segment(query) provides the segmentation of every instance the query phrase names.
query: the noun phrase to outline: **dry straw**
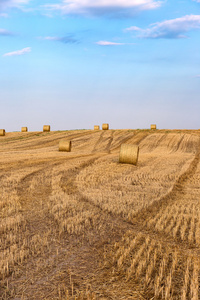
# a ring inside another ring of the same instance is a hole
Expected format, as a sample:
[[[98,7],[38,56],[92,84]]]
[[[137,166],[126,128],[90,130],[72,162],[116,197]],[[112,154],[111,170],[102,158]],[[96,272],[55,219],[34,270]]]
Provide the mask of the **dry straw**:
[[[59,151],[62,151],[71,152],[71,141],[67,140],[61,140],[59,143]]]
[[[156,124],[151,124],[151,129],[156,129]]]
[[[123,144],[121,146],[119,157],[119,161],[120,163],[124,163],[136,165],[138,160],[139,150],[139,146],[135,145]]]
[[[103,125],[102,123],[102,130],[108,130],[109,128],[109,124],[104,123]]]
[[[96,125],[94,125],[94,130],[99,130],[100,128],[100,126]]]
[[[50,125],[44,125],[43,128],[43,132],[50,132]]]
[[[5,136],[5,129],[0,129],[0,136]]]
[[[28,128],[26,127],[22,127],[21,130],[21,132],[27,132],[28,130]]]

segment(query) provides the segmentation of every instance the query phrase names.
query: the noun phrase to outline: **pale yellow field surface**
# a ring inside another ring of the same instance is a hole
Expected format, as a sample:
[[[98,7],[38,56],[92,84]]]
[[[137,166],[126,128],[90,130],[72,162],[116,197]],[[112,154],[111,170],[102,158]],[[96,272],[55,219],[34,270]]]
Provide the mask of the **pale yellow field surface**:
[[[0,137],[0,299],[120,299],[167,299],[196,300],[200,299],[200,143],[200,131],[196,130],[98,130],[75,130],[73,131],[27,132],[12,132]],[[139,145],[139,157],[137,165],[119,164],[119,151],[122,143]],[[60,152],[58,146],[61,139],[71,140],[72,144],[71,152]]]

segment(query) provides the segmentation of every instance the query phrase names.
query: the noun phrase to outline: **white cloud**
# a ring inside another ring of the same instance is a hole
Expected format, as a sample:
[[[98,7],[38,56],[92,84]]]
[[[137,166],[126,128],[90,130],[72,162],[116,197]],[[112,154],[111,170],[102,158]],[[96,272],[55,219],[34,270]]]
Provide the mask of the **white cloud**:
[[[51,10],[60,10],[62,13],[67,14],[100,14],[113,13],[115,14],[122,13],[123,10],[129,10],[129,14],[131,9],[144,10],[148,10],[158,8],[161,4],[162,2],[158,0],[63,0],[63,4],[53,4],[45,5],[45,7]]]
[[[136,26],[132,26],[130,27],[125,29],[125,31],[141,31],[141,28],[140,28]]]
[[[56,41],[61,42],[67,44],[78,44],[79,42],[79,40],[75,38],[71,35],[62,37],[51,36],[43,37],[39,37],[39,39],[52,41]]]
[[[106,41],[99,41],[95,43],[102,46],[113,46],[124,45],[124,43],[118,43]]]
[[[14,51],[12,52],[6,53],[2,56],[16,56],[23,55],[23,54],[31,52],[31,48],[30,47],[26,47],[28,48],[25,48],[21,50]]]
[[[200,75],[197,75],[194,77],[199,78],[200,78]]]
[[[144,38],[184,38],[188,37],[184,34],[193,29],[200,29],[200,15],[187,15],[183,17],[165,21],[152,24],[146,29],[142,29],[135,26],[130,27],[125,29],[127,31],[135,31],[139,32],[139,37]]]
[[[45,40],[49,40],[58,41],[60,39],[58,37],[54,37],[49,36],[42,38]]]

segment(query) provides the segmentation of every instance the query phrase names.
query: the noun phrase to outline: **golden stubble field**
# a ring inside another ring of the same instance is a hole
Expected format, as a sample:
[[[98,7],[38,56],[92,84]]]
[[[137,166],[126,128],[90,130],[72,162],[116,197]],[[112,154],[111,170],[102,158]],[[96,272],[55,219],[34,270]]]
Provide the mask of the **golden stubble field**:
[[[200,299],[200,162],[200,131],[179,130],[113,130],[105,131],[77,130],[73,131],[11,133],[7,133],[5,137],[0,137],[0,299],[126,299],[168,299],[195,300]],[[119,152],[121,143],[137,144],[140,148],[138,165],[119,164]],[[58,152],[58,142],[65,137],[72,141],[72,153]]]

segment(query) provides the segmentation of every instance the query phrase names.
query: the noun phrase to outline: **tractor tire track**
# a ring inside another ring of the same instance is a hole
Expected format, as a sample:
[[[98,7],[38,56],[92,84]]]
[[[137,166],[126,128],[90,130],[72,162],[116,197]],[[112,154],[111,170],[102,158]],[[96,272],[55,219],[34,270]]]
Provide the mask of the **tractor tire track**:
[[[75,183],[76,176],[84,169],[91,165],[97,160],[101,157],[106,155],[108,154],[101,154],[94,157],[83,163],[79,166],[74,168],[68,169],[70,170],[59,172],[63,175],[62,176],[60,180],[60,186],[63,191],[69,195],[77,193],[79,194],[78,188],[76,184]]]
[[[61,180],[60,186],[65,193],[70,194],[74,193],[79,196],[80,201],[87,203],[99,211],[103,215],[108,218],[109,218],[110,222],[118,223],[119,228],[125,228],[125,230],[130,230],[134,233],[141,233],[145,235],[148,235],[154,239],[159,239],[166,247],[179,248],[186,253],[191,250],[191,245],[186,241],[178,241],[174,240],[174,238],[160,232],[147,228],[146,223],[149,217],[153,218],[160,210],[170,205],[176,201],[178,201],[182,194],[186,183],[195,173],[197,166],[200,161],[200,151],[198,150],[194,158],[185,172],[181,174],[171,189],[167,194],[158,200],[154,201],[150,206],[139,211],[132,220],[127,220],[116,214],[111,213],[104,210],[101,206],[96,204],[91,200],[83,195],[77,186],[75,180],[79,173],[85,168],[92,165],[98,158],[92,159],[87,163],[82,164],[81,166],[73,170],[68,173],[64,174]],[[194,252],[196,256],[200,255],[200,249],[197,248]],[[113,236],[113,243],[115,239]]]
[[[113,139],[113,136],[115,131],[111,131],[111,133],[110,137],[104,137],[107,132],[105,131],[103,131],[100,136],[98,140],[94,146],[93,151],[92,149],[92,153],[97,152],[99,152],[97,148],[101,148],[101,143],[105,142],[106,140],[107,144],[101,151],[105,151],[109,153],[110,153],[110,147],[112,143]]]
[[[97,159],[91,160],[87,163],[82,165],[71,173],[70,174],[70,180],[62,180],[61,188],[68,194],[73,194],[74,192],[80,201],[86,203],[86,207],[91,211],[95,211],[97,216],[101,215],[102,222],[109,224],[110,228],[114,228],[114,231],[111,236],[104,228],[106,236],[105,240],[109,240],[109,244],[106,251],[117,251],[112,248],[115,243],[120,241],[126,233],[132,240],[139,234],[145,237],[149,237],[150,240],[159,241],[163,248],[167,250],[170,253],[177,253],[178,257],[186,260],[190,256],[197,260],[200,256],[200,248],[194,248],[186,241],[178,241],[171,236],[162,233],[151,228],[150,229],[145,226],[145,222],[148,217],[156,214],[164,204],[166,206],[177,200],[182,193],[185,185],[192,175],[194,175],[200,159],[200,151],[198,151],[186,171],[180,176],[170,192],[159,200],[153,203],[149,210],[148,208],[139,212],[133,220],[129,221],[118,215],[106,211],[87,197],[83,195],[80,189],[76,185],[75,179],[81,171],[94,163]],[[101,273],[97,275],[98,278],[93,277],[92,286],[95,287],[98,282],[108,282],[112,276],[112,255],[111,253],[110,261],[110,265],[105,267],[105,270]],[[122,279],[122,274],[116,275],[115,282],[119,281],[119,286]],[[136,291],[140,292],[143,288],[140,284],[137,288],[135,284]],[[142,293],[144,296],[146,292],[145,288]],[[73,187],[69,188],[72,183]],[[108,290],[108,296],[109,294],[109,288]]]
[[[131,136],[124,138],[122,138],[120,142],[119,141],[120,145],[111,147],[111,153],[115,152],[115,151],[120,149],[122,143],[126,143],[134,139],[136,139],[136,141],[132,142],[137,145],[138,145],[149,136],[149,133],[143,133],[143,134],[140,138],[141,133],[140,132],[133,135],[130,137]]]
[[[161,134],[160,132],[160,134],[153,132],[155,133],[153,133],[149,136],[153,139],[155,139],[155,142],[150,144],[149,146],[148,144],[148,151],[150,152],[154,150],[162,143],[165,138],[166,140],[166,134]]]
[[[144,209],[140,211],[133,222],[142,223],[146,220],[149,215],[151,215],[151,217],[155,216],[159,211],[162,208],[166,207],[171,204],[174,203],[183,192],[184,188],[185,185],[192,175],[194,175],[196,171],[198,165],[200,161],[200,150],[199,150],[198,150],[194,158],[190,164],[187,170],[182,174],[179,177],[175,183],[170,191],[164,196],[160,199],[153,202],[151,205]],[[200,145],[200,143],[199,142],[198,149],[199,149]]]
[[[21,169],[28,168],[34,166],[34,167],[37,166],[45,165],[48,163],[60,163],[64,162],[68,160],[75,159],[79,158],[86,157],[90,156],[92,154],[85,154],[79,155],[81,154],[76,154],[76,155],[69,157],[66,156],[58,157],[43,158],[33,159],[25,159],[19,162],[19,161],[7,163],[2,164],[0,170],[0,174],[2,171],[4,175],[6,173],[4,172],[13,171],[11,172],[16,171]]]
[[[122,143],[127,143],[125,142],[131,139],[135,136],[135,132],[133,135],[133,133],[129,133],[129,132],[123,135],[124,137],[121,136],[119,137],[114,141],[113,140],[113,144],[110,150],[111,150],[111,151],[120,149],[120,147]],[[117,143],[117,147],[116,145]]]
[[[40,168],[28,174],[21,179],[16,188],[20,203],[21,203],[23,211],[26,216],[27,221],[30,225],[32,227],[31,232],[34,232],[39,224],[46,228],[46,226],[42,216],[38,212],[43,209],[44,199],[47,203],[47,198],[51,195],[52,191],[51,178],[54,174],[51,174],[51,170],[55,167],[61,165],[64,161],[75,160],[78,158],[82,158],[84,157],[88,160],[82,164],[81,163],[80,169],[88,166],[92,163],[97,159],[103,155],[99,155],[98,157],[90,158],[91,154],[86,155],[81,155],[57,161],[52,160],[48,162],[48,166],[45,164]],[[73,175],[75,171],[76,173],[76,169],[72,168],[65,172],[69,178],[69,185],[70,189],[73,189]],[[30,190],[31,182],[36,178],[41,177],[39,182],[37,186],[34,186],[32,190]],[[44,175],[48,172],[48,176]]]
[[[175,151],[176,153],[178,151],[183,140],[185,136],[185,133],[181,138],[177,144],[177,147]]]
[[[103,139],[104,134],[105,136],[105,131],[103,131],[100,135],[99,139],[97,141],[94,146],[93,150],[91,151],[92,153],[96,152],[98,147],[101,143]]]
[[[34,149],[38,148],[37,149],[51,146],[55,146],[57,142],[61,140],[62,139],[69,139],[73,141],[74,139],[89,135],[95,134],[97,133],[92,131],[90,132],[86,132],[74,134],[71,134],[66,136],[66,135],[59,137],[57,137],[50,141],[41,141],[41,142],[36,144],[33,148]]]
[[[54,228],[48,237],[51,242],[48,252],[45,259],[45,265],[49,275],[44,277],[43,270],[41,270],[41,274],[37,274],[37,265],[42,258],[42,254],[28,258],[21,267],[22,272],[20,278],[21,279],[10,277],[8,279],[11,287],[15,292],[15,297],[17,296],[21,298],[25,285],[28,299],[40,299],[41,294],[46,295],[48,290],[49,281],[51,277],[54,278],[55,274],[59,273],[62,268],[66,274],[68,267],[73,268],[75,263],[77,267],[84,264],[90,265],[90,271],[92,275],[95,272],[94,267],[96,264],[93,247],[89,247],[84,251],[77,249],[75,254],[71,248],[72,245],[77,243],[77,239],[72,237],[71,237],[70,241],[60,240],[59,233],[58,223],[52,218],[48,208],[42,204],[48,202],[47,199],[51,194],[52,189],[51,182],[51,176],[53,176],[53,172],[50,172],[53,167],[61,164],[63,162],[52,162],[51,164],[38,169],[28,174],[21,179],[17,189],[18,195],[21,199],[22,209],[22,213],[26,220],[26,231],[25,235],[27,241],[31,240],[35,235],[43,237],[50,228]],[[89,154],[91,155],[85,155],[87,160],[78,167],[72,168],[66,171],[67,177],[68,179],[72,178],[73,179],[78,169],[82,169],[90,165],[99,158],[102,154],[97,156]],[[84,268],[77,272],[80,285],[86,286],[83,280],[83,273],[85,274]],[[32,281],[27,284],[27,278],[24,274],[29,270],[29,277]],[[38,184],[33,185],[31,191],[29,188],[33,180],[36,179],[35,183],[37,183],[37,178],[39,178]],[[52,290],[47,298],[48,299],[55,299],[55,296],[53,296],[54,290]],[[68,180],[68,184],[73,184],[73,181]],[[45,179],[40,183],[40,177]],[[43,198],[43,203],[37,198]],[[21,289],[18,282],[21,282],[22,287]],[[71,190],[66,191],[71,195]],[[57,262],[55,266],[55,260],[57,257]],[[74,157],[70,159],[75,159],[78,157]],[[60,254],[58,258],[58,252],[58,250]],[[23,273],[23,269],[27,271]],[[44,284],[40,285],[42,281]],[[0,290],[0,297],[1,295],[1,288]]]
[[[111,277],[113,278],[112,269],[113,269],[112,260],[114,253],[114,247],[115,243],[121,241],[122,237],[126,234],[132,239],[139,234],[145,237],[149,237],[151,240],[158,241],[168,253],[177,253],[177,256],[183,260],[187,261],[187,258],[190,256],[197,260],[200,256],[200,249],[192,247],[192,249],[190,244],[184,241],[178,241],[172,237],[152,229],[148,229],[145,225],[146,219],[149,215],[148,209],[144,210],[137,214],[134,220],[130,221],[126,220],[118,215],[105,211],[99,206],[93,203],[89,198],[82,195],[81,190],[76,185],[75,180],[81,170],[82,170],[88,166],[85,164],[71,173],[71,182],[73,182],[73,190],[69,190],[67,181],[62,183],[66,185],[63,190],[67,193],[74,193],[79,196],[79,200],[87,204],[95,209],[97,215],[101,215],[102,220],[106,220],[105,223],[109,224],[110,228],[115,228],[114,232],[110,236],[108,231],[106,231],[107,239],[109,243],[106,247],[108,253],[110,253],[110,265],[107,265],[103,271],[98,273],[97,278],[93,277],[91,283],[93,287],[97,289],[97,282],[100,283],[105,284],[105,282],[109,282]],[[163,205],[169,205],[179,197],[183,191],[185,184],[195,172],[200,159],[200,151],[198,151],[187,170],[180,176],[169,194],[158,201],[158,205],[152,204],[150,214],[156,214]],[[145,288],[142,292],[142,285],[137,286],[133,281],[134,289],[144,298],[148,293]],[[116,287],[118,282],[120,287],[125,280],[122,273],[117,273],[115,279]],[[106,294],[109,296],[109,286],[107,286]],[[90,161],[90,167],[95,161]],[[123,300],[123,291],[122,296],[118,298]],[[161,201],[161,206],[159,202],[159,201]],[[86,206],[91,210],[90,207]],[[136,299],[138,299],[136,294]]]
[[[51,146],[55,146],[58,141],[62,139],[75,139],[84,136],[95,134],[97,132],[91,131],[88,132],[76,133],[74,133],[70,134],[53,132],[48,135],[44,135],[43,132],[33,135],[34,137],[38,135],[41,135],[38,137],[34,138],[34,140],[29,139],[25,137],[21,140],[16,138],[16,140],[6,144],[10,145],[12,142],[13,144],[15,143],[19,144],[20,141],[21,145],[19,145],[15,146],[13,151],[19,150],[34,149],[38,149]],[[6,149],[2,149],[0,152],[4,152],[5,150]],[[9,151],[12,152],[12,149],[9,148]],[[45,140],[48,136],[49,139]],[[59,134],[61,136],[55,136]]]
[[[112,130],[111,135],[109,139],[108,143],[105,149],[105,150],[109,152],[107,153],[110,153],[110,147],[113,141],[114,130],[113,132]]]

